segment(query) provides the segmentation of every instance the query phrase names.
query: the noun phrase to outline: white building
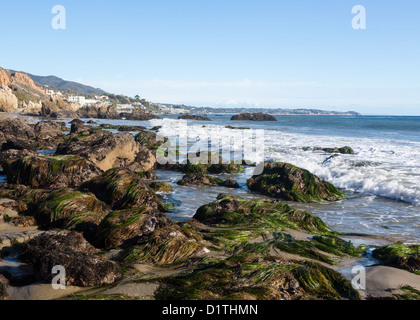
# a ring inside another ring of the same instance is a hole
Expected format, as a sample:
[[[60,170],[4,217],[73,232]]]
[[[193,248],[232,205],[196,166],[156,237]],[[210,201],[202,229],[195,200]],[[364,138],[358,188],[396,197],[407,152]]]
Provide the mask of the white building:
[[[82,96],[69,96],[68,98],[68,102],[73,103],[79,103],[80,105],[84,105],[86,102],[86,98]]]

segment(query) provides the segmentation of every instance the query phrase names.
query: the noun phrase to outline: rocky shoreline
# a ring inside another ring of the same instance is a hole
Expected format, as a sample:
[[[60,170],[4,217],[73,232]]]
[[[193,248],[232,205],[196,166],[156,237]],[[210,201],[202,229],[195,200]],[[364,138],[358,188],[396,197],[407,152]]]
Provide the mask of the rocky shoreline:
[[[224,180],[218,174],[242,172],[244,165],[218,162],[209,164],[191,163],[163,166],[157,164],[156,151],[162,143],[153,132],[141,127],[132,128],[117,127],[118,133],[110,133],[105,126],[89,125],[80,120],[72,121],[70,129],[60,121],[41,121],[33,125],[19,119],[1,118],[0,123],[0,163],[7,182],[0,185],[0,299],[229,299],[252,300],[363,299],[420,299],[420,246],[409,246],[399,243],[373,248],[362,245],[357,246],[308,212],[297,209],[283,201],[305,202],[334,201],[345,199],[341,191],[306,170],[284,163],[265,163],[263,174],[249,179],[247,185],[250,190],[269,196],[268,200],[251,200],[228,193],[239,184],[232,179]],[[183,221],[174,221],[165,214],[172,208],[161,196],[161,192],[171,193],[171,187],[159,181],[156,169],[175,170],[185,175],[178,183],[182,185],[226,187],[226,193],[222,193],[212,202],[200,207],[193,218]],[[368,290],[355,290],[348,279],[337,271],[343,264],[364,259],[368,254],[378,261],[368,268]],[[65,265],[67,290],[56,292],[51,288],[52,266]],[[386,282],[374,273],[379,269],[398,278],[398,285]],[[37,150],[50,150],[55,153],[44,155]],[[23,289],[33,294],[24,296]],[[137,131],[136,135],[124,131]]]

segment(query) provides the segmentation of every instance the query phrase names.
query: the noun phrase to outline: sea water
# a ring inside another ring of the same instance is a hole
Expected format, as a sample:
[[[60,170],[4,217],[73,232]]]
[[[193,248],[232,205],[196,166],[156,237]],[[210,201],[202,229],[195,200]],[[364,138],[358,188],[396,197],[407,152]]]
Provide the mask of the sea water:
[[[161,126],[157,134],[167,137],[175,143],[179,134],[187,135],[191,140],[208,135],[216,130],[220,137],[240,137],[242,130],[225,128],[228,126],[243,127],[264,131],[264,145],[263,156],[266,161],[276,161],[287,162],[306,169],[343,190],[348,199],[342,201],[304,204],[300,203],[289,203],[295,207],[306,210],[322,219],[330,228],[342,232],[367,234],[377,236],[394,241],[403,241],[407,243],[420,243],[420,117],[374,116],[276,116],[278,122],[230,121],[231,115],[223,115],[208,115],[212,121],[187,121],[188,130],[179,132],[180,127],[184,128],[186,122],[177,120],[178,115],[161,115],[162,119],[145,121],[109,120],[96,120],[97,124],[106,123],[120,125],[141,125],[147,127]],[[182,174],[171,171],[158,171],[158,177],[172,185],[174,189],[173,195],[163,195],[175,205],[175,209],[168,213],[173,219],[182,220],[192,217],[200,206],[215,200],[219,193],[228,192],[234,193],[246,198],[267,198],[247,190],[246,181],[253,175],[253,167],[248,167],[243,173],[235,175],[224,175],[223,179],[232,178],[240,183],[241,189],[230,189],[219,187],[178,186],[176,182],[182,178]],[[307,147],[332,148],[350,146],[355,151],[354,155],[340,155],[333,157],[327,152],[307,150]]]
[[[245,127],[264,130],[264,160],[287,162],[308,170],[343,190],[347,196],[347,200],[326,203],[306,204],[292,203],[296,207],[304,209],[321,218],[332,228],[341,232],[362,233],[382,236],[391,240],[398,240],[417,244],[420,240],[420,117],[364,116],[359,117],[323,116],[277,116],[278,122],[230,121],[231,115],[212,115],[210,121],[188,121],[188,134],[194,137],[205,136],[216,129],[220,136],[237,136],[241,130],[225,128],[226,126]],[[198,206],[214,200],[219,192],[227,192],[225,188],[215,187],[177,187],[174,182],[175,190],[174,198],[183,203],[176,211],[174,215],[183,218],[192,217]],[[181,123],[174,115],[148,122],[150,126],[162,126],[158,133],[173,139]],[[252,174],[252,170],[246,170],[243,174],[232,176],[242,184],[241,189],[232,191],[246,197],[261,197],[246,189],[246,181]],[[355,151],[354,155],[340,155],[333,157],[324,151],[313,151],[307,147],[332,148],[350,146]],[[171,181],[178,178],[173,172],[161,174]]]

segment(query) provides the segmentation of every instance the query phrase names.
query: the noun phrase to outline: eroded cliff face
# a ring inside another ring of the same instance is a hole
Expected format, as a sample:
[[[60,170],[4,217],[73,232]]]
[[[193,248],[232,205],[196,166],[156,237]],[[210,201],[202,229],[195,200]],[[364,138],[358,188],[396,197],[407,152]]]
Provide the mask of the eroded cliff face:
[[[37,86],[31,78],[27,74],[20,72],[12,72],[2,68],[0,68],[0,112],[26,114],[40,115],[41,113],[44,101],[50,102],[50,97],[45,94],[42,88]],[[68,109],[67,105],[63,100],[58,103],[51,101],[56,104],[59,111],[64,104],[64,110]]]
[[[36,86],[32,79],[26,74],[24,73],[19,72],[15,72],[10,75],[12,85],[25,86],[38,92],[43,94],[43,90],[40,87]]]
[[[18,101],[17,97],[13,94],[12,90],[6,85],[2,85],[0,88],[0,112],[5,112],[12,113],[17,111],[18,107]]]
[[[0,68],[0,86],[6,85],[7,87],[10,84],[10,80],[8,75],[6,71],[4,69]]]

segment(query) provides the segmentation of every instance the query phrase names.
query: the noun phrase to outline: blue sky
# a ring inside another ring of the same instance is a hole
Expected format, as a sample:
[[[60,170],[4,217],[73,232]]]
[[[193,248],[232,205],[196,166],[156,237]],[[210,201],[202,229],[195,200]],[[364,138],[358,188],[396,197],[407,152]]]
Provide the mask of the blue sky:
[[[16,0],[1,3],[2,50],[0,50],[0,67],[19,70],[39,75],[53,75],[102,88],[108,91],[132,96],[137,95],[155,102],[180,103],[202,106],[251,106],[295,108],[300,107],[326,109],[341,111],[353,110],[368,114],[395,114],[420,115],[420,1],[416,0],[338,0],[299,0],[295,1],[267,0],[216,0],[90,1],[68,0],[42,1]],[[66,7],[66,30],[55,30],[51,27],[52,7],[58,4]],[[366,30],[353,30],[351,23],[353,18],[352,7],[359,4],[366,8]]]

